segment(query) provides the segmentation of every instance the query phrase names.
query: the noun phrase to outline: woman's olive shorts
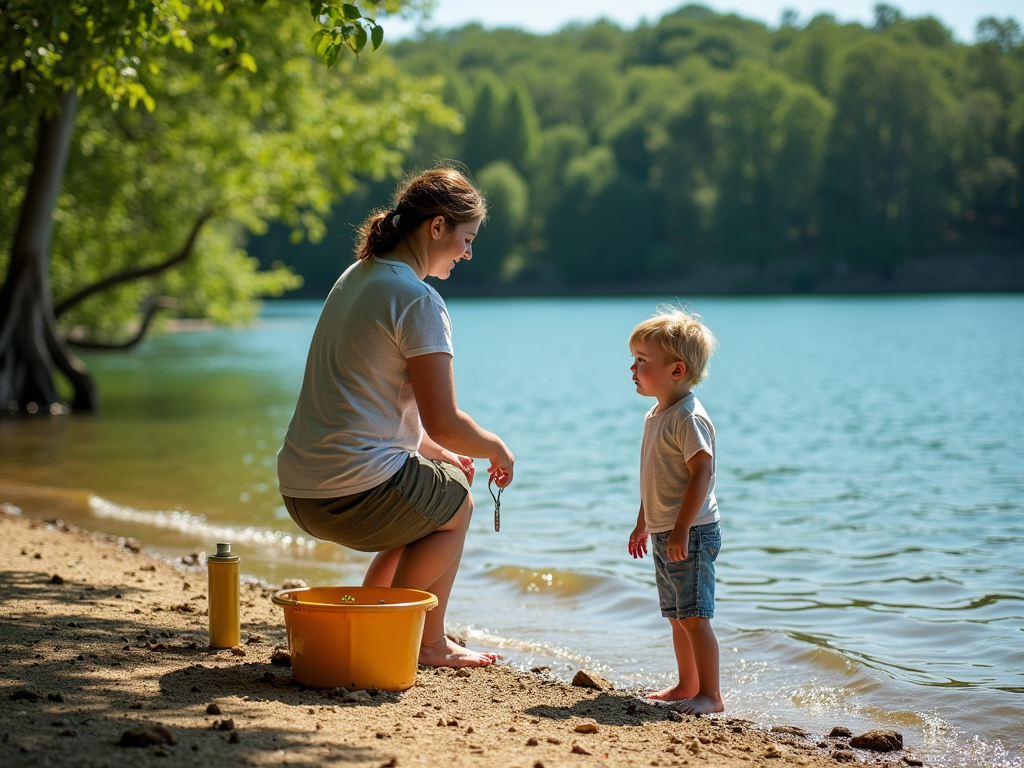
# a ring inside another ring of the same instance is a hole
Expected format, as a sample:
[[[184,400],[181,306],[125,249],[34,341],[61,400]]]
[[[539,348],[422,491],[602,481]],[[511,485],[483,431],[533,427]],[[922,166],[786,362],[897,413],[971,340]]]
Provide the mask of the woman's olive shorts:
[[[465,500],[469,492],[468,479],[462,470],[448,463],[426,459],[412,453],[399,472],[375,488],[361,493],[335,498],[298,498],[283,496],[285,505],[296,524],[309,535],[360,551],[377,552],[412,543],[435,531],[453,517]]]

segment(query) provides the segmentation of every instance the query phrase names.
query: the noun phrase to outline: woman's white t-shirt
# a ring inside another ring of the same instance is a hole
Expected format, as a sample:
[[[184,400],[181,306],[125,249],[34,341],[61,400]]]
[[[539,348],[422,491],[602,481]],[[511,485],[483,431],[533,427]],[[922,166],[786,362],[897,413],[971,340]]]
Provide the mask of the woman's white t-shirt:
[[[311,342],[298,402],[277,460],[280,493],[296,498],[332,498],[368,491],[395,475],[422,440],[423,431],[408,375],[407,358],[430,353],[453,353],[450,318],[442,298],[405,263],[377,258],[354,264],[341,275],[327,298]]]

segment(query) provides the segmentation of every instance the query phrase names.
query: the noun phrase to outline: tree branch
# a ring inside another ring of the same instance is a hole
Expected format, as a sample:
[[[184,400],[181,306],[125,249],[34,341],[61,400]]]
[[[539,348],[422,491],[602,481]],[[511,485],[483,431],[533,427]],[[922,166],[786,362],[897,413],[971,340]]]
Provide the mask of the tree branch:
[[[83,289],[56,305],[54,309],[54,316],[58,317],[85,300],[98,293],[123,283],[129,282],[158,274],[187,260],[190,256],[199,233],[202,227],[217,211],[213,208],[209,208],[201,214],[195,223],[185,244],[181,250],[166,260],[157,264],[142,268],[129,270],[109,276]]]
[[[157,311],[164,308],[176,308],[180,305],[175,299],[167,297],[155,297],[149,301],[146,313],[139,328],[135,334],[125,341],[116,343],[107,343],[84,339],[75,339],[70,337],[66,339],[67,343],[73,346],[86,349],[117,350],[123,350],[131,348],[141,341],[149,327]]]

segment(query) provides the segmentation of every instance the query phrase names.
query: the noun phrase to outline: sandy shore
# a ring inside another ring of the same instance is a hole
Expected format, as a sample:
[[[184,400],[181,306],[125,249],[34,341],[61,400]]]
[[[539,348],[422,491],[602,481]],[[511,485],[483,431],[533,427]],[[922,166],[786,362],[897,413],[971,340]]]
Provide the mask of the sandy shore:
[[[415,687],[400,693],[379,693],[353,703],[293,684],[289,669],[271,662],[275,649],[287,646],[282,612],[269,601],[274,589],[255,583],[242,585],[242,647],[218,652],[207,647],[205,567],[201,564],[172,565],[140,553],[138,543],[0,512],[0,765],[7,766],[182,766],[204,765],[487,766],[727,766],[835,766],[837,761],[921,765],[911,750],[882,753],[850,747],[850,738],[803,732],[800,728],[769,728],[727,716],[684,718],[622,692],[575,687],[540,672],[519,671],[506,664],[464,672],[421,668]],[[125,732],[145,728],[142,738],[158,742],[135,748],[119,745]]]

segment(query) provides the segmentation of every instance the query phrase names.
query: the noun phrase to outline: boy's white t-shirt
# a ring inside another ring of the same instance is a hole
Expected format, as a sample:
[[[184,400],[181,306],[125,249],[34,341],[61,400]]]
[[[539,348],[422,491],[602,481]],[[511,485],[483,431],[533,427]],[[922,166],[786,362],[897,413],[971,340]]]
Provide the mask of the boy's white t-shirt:
[[[396,474],[420,443],[423,431],[408,375],[407,358],[430,353],[453,353],[450,318],[442,298],[405,263],[377,258],[355,263],[341,275],[327,298],[311,342],[300,395],[277,461],[280,493],[296,498],[333,498],[370,490]]]
[[[646,414],[642,441],[640,483],[641,497],[648,533],[660,533],[673,530],[691,474],[685,463],[702,449],[712,457],[712,473],[706,498],[693,526],[719,521],[718,505],[714,493],[715,486],[716,452],[714,427],[704,408],[692,392],[661,413],[655,413],[656,405]]]

